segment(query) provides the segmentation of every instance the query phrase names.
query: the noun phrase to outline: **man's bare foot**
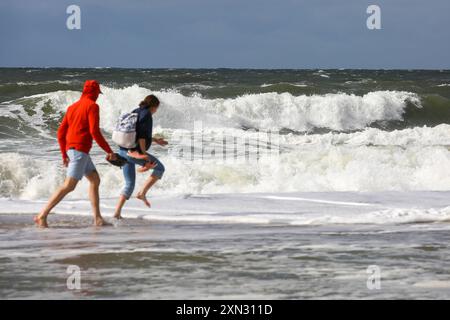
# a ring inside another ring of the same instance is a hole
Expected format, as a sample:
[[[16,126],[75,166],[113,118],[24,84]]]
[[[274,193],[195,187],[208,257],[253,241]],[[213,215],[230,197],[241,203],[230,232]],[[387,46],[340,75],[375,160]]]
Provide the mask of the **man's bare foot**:
[[[156,162],[146,162],[144,166],[138,168],[137,171],[141,173],[142,173],[154,168],[157,165]]]
[[[48,226],[46,217],[41,217],[38,215],[37,215],[33,217],[33,220],[38,227],[43,228],[48,228]]]
[[[123,219],[123,217],[119,214],[117,215],[116,213],[113,218],[119,220]]]
[[[151,203],[149,202],[144,194],[140,193],[138,193],[136,197],[138,198],[136,199],[142,200],[146,206],[150,208],[151,207]]]
[[[95,218],[94,223],[94,225],[99,227],[102,226],[111,226],[112,224],[107,222],[102,218]]]

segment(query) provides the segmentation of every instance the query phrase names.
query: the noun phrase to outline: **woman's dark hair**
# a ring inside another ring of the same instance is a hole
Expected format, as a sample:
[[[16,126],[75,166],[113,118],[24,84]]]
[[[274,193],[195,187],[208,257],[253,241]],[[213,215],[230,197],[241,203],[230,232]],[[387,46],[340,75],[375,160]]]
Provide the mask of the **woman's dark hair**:
[[[154,106],[158,107],[160,103],[159,99],[154,95],[153,94],[151,95],[146,96],[144,100],[140,102],[139,106],[142,108],[147,108],[154,107]]]

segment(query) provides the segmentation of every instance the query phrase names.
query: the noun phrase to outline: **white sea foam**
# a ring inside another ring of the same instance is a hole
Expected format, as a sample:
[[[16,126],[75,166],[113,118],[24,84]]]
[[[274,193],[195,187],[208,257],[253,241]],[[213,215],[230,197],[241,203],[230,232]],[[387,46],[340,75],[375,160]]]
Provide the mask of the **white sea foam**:
[[[33,86],[49,84],[55,83],[62,84],[70,84],[71,82],[72,81],[64,80],[50,80],[48,81],[32,81],[24,82],[6,83],[9,84],[15,84],[21,86]]]
[[[218,88],[209,85],[201,84],[189,83],[184,84],[175,86],[175,89],[188,89],[201,90],[205,90],[214,88]]]
[[[307,226],[328,225],[397,225],[431,223],[440,223],[450,221],[450,206],[442,207],[442,203],[447,203],[449,193],[416,192],[412,193],[405,192],[395,195],[403,201],[392,200],[384,193],[359,194],[355,193],[321,193],[312,195],[311,193],[279,194],[233,194],[207,195],[203,197],[175,196],[154,196],[150,199],[153,204],[151,209],[145,208],[140,201],[133,199],[127,203],[125,215],[127,218],[153,220],[172,222],[208,223],[218,223]],[[0,213],[19,213],[26,214],[35,213],[45,203],[40,201],[18,200],[11,201],[0,199]],[[58,214],[89,216],[91,215],[89,202],[84,200],[69,201],[65,200],[53,211]],[[105,217],[109,217],[113,215],[116,199],[102,199],[102,211]],[[364,197],[369,206],[360,206],[354,204],[363,203],[360,199]],[[346,201],[335,201],[340,198]],[[415,228],[424,227],[419,225]]]
[[[389,131],[385,131],[375,128],[367,128],[363,131],[352,133],[337,133],[315,134],[295,135],[291,134],[279,136],[282,143],[291,146],[302,147],[314,145],[318,147],[337,146],[341,145],[357,147],[358,146],[395,147],[405,148],[409,146],[450,146],[450,125],[444,124],[433,127],[418,127]]]
[[[268,157],[263,153],[258,161],[225,162],[221,164],[213,157],[206,158],[200,162],[182,158],[171,153],[158,155],[166,167],[167,171],[162,181],[153,189],[154,194],[319,191],[446,190],[450,189],[450,126],[443,124],[435,127],[419,127],[388,132],[373,128],[368,128],[360,132],[301,135],[290,134],[279,136],[281,152],[278,158]],[[419,103],[418,98],[412,93],[383,91],[370,93],[364,96],[341,94],[330,94],[322,96],[293,96],[287,93],[283,94],[271,93],[241,96],[233,99],[205,99],[198,95],[188,97],[174,91],[155,92],[162,100],[161,110],[156,114],[154,133],[162,133],[171,144],[170,148],[184,143],[175,137],[189,136],[192,132],[194,120],[203,120],[203,135],[208,138],[217,137],[217,141],[226,136],[245,138],[253,143],[259,133],[240,129],[243,124],[264,128],[290,127],[300,129],[318,126],[349,129],[364,126],[374,120],[400,119],[407,100]],[[53,152],[59,148],[53,136],[54,145],[49,147],[54,158],[49,161],[12,152],[2,155],[9,160],[0,163],[1,188],[0,196],[28,199],[46,198],[64,176],[64,171],[60,166],[60,158]],[[54,135],[45,128],[44,116],[59,117],[65,109],[79,98],[79,91],[59,91],[20,99],[1,109],[1,115],[24,119],[35,128],[40,128],[46,136]],[[107,138],[121,112],[132,109],[150,90],[136,86],[119,89],[102,87],[104,93],[99,100],[101,108],[101,127],[107,131]],[[123,178],[120,170],[105,163],[104,156],[95,156],[97,147],[92,151],[102,178],[101,196],[117,196],[123,184]],[[35,113],[30,116],[19,104],[36,100]],[[85,196],[88,187],[84,181],[71,197]],[[45,115],[44,108],[49,100],[56,111],[50,115]],[[138,175],[137,185],[141,185],[147,175]],[[34,154],[43,154],[41,149]]]
[[[442,222],[446,222],[450,221],[450,207],[439,209],[407,209],[403,208],[397,209],[389,209],[380,211],[376,211],[362,214],[333,214],[311,217],[300,217],[292,221],[291,224],[296,225],[315,225],[338,224],[396,224],[419,223]]]
[[[132,110],[147,94],[154,93],[161,99],[162,103],[158,116],[158,123],[165,128],[191,128],[194,121],[202,120],[204,126],[217,128],[228,127],[239,128],[243,126],[257,128],[265,130],[276,130],[284,128],[301,131],[310,130],[314,128],[326,128],[336,130],[350,130],[361,129],[376,121],[385,120],[401,120],[408,101],[421,108],[419,97],[414,93],[398,91],[381,91],[371,92],[361,96],[343,93],[309,96],[305,95],[295,96],[289,93],[273,93],[249,94],[227,99],[206,99],[199,95],[185,96],[176,91],[154,91],[134,85],[121,89],[102,87],[104,94],[100,96],[98,102],[102,109],[102,125],[104,129],[109,130],[113,127],[118,116],[122,112]],[[57,109],[64,111],[70,103],[78,99],[79,93],[71,91],[58,91],[52,93],[37,95],[28,98],[42,98],[42,103],[50,100]]]
[[[442,143],[449,143],[450,125],[441,125],[434,128],[418,128],[389,132],[374,129],[348,134],[335,134],[304,136],[286,136],[281,139],[282,150],[278,158],[262,156],[257,160],[235,162],[234,158],[219,164],[214,157],[194,161],[168,153],[159,156],[167,170],[162,181],[156,185],[153,192],[157,194],[190,193],[282,192],[307,191],[362,191],[450,190],[450,149]],[[0,195],[34,199],[48,196],[55,186],[55,182],[63,179],[64,171],[59,165],[59,156],[52,161],[45,160],[15,153],[6,153],[0,166],[1,186]],[[102,155],[93,157],[102,177],[101,196],[116,196],[124,183],[121,171],[115,167],[107,166]],[[88,188],[84,181],[81,187],[74,193],[74,197],[83,196]],[[175,132],[167,131],[166,136],[171,143],[178,143],[170,140]],[[138,186],[147,175],[138,175]],[[230,129],[229,134],[240,134],[243,132]],[[253,133],[249,132],[246,136],[251,140]]]
[[[43,160],[35,159],[33,157],[21,155],[16,153],[3,153],[3,159],[0,164],[0,196],[8,196],[19,197],[27,199],[35,199],[49,196],[49,189],[54,190],[63,179],[63,171],[58,167],[57,162],[51,162]]]
[[[277,85],[287,85],[297,87],[307,87],[309,86],[303,83],[295,83],[281,82],[279,83],[270,83],[266,84],[266,83],[263,84],[259,87],[264,88],[269,87]]]
[[[406,92],[398,92],[383,91],[369,93],[363,96],[359,96],[344,94],[334,94],[306,96],[294,96],[288,93],[269,93],[244,95],[233,99],[205,99],[200,96],[187,97],[175,92],[156,92],[163,102],[159,116],[159,124],[166,128],[190,128],[195,120],[203,120],[204,126],[215,127],[239,127],[244,126],[274,130],[285,128],[296,130],[308,130],[319,127],[337,130],[345,130],[360,129],[377,120],[401,120],[404,109],[408,100],[419,105],[419,98],[414,94]],[[113,119],[105,117],[105,128],[111,128],[116,118],[116,114],[133,107],[144,96],[151,92],[147,89],[135,86],[124,89],[105,89],[105,95],[100,98],[99,103],[104,105],[106,110],[110,110],[109,114],[114,115]]]

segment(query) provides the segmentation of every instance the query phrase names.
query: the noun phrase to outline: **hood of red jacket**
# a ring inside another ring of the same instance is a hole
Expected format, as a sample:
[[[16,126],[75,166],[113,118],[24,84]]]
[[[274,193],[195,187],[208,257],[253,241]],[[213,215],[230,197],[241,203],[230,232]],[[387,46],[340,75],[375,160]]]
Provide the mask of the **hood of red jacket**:
[[[82,93],[83,96],[86,96],[95,101],[96,101],[100,93],[102,93],[100,89],[99,83],[95,80],[87,80],[84,85]]]

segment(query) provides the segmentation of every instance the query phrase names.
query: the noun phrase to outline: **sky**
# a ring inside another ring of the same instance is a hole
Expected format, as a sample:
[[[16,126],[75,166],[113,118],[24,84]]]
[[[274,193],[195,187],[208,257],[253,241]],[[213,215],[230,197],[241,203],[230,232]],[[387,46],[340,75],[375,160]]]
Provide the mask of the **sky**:
[[[203,0],[129,0],[125,1],[73,0],[1,0],[0,5],[0,67],[112,67],[135,68],[280,68],[308,69],[317,68],[413,69],[450,69],[450,0]],[[81,30],[69,30],[65,24],[69,16],[66,12],[67,7],[74,4],[81,8]],[[368,6],[374,4],[381,8],[381,30],[369,30],[365,22],[370,15],[366,11]]]

